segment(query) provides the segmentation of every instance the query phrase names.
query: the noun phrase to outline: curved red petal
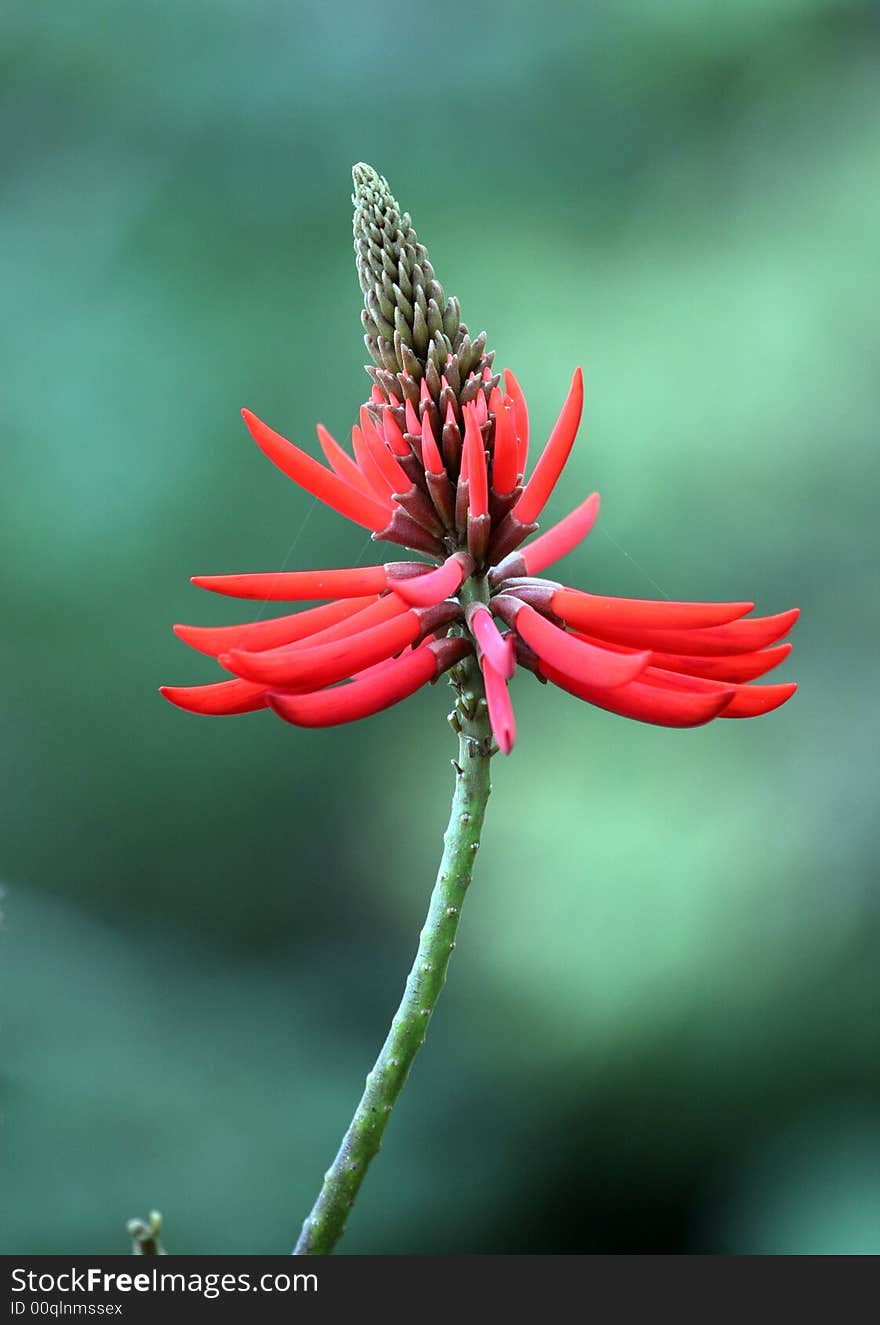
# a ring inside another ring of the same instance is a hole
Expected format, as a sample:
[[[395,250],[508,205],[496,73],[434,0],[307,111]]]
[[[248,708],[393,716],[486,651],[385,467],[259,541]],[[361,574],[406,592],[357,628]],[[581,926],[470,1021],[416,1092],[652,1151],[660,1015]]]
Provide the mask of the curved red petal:
[[[360,420],[361,430],[365,441],[375,462],[392,493],[404,493],[410,488],[411,483],[380,435],[366,407],[362,406],[360,412]]]
[[[733,689],[717,693],[697,693],[673,690],[647,684],[640,679],[612,690],[605,689],[574,680],[550,665],[541,662],[540,675],[575,696],[612,713],[649,724],[673,728],[691,728],[703,725],[720,715],[733,696]]]
[[[679,676],[685,685],[697,678],[727,686],[749,682],[765,674],[780,664],[790,653],[793,647],[790,642],[765,649],[741,654],[713,655],[685,655],[652,650],[651,655],[652,662],[643,677],[647,680],[651,671],[659,669],[668,674]],[[599,646],[621,651],[638,652],[633,647],[603,640],[598,637],[576,631],[577,637]]]
[[[377,599],[367,600],[366,604],[328,624],[295,639],[260,650],[271,660],[286,659],[299,649],[312,648],[351,636],[404,614],[407,610],[406,604],[393,594],[387,594]],[[232,646],[225,652],[232,652],[238,646]],[[248,647],[245,652],[255,652]]]
[[[405,404],[405,416],[406,430],[409,435],[417,437],[420,435],[421,427],[419,420],[419,415],[411,400],[407,397]]]
[[[269,427],[250,411],[245,409],[242,416],[254,440],[266,456],[287,476],[315,497],[349,519],[373,531],[381,529],[387,523],[388,507],[380,502],[353,488],[306,453]]]
[[[400,658],[388,661],[382,669],[376,668],[369,677],[330,689],[296,695],[272,692],[268,696],[268,704],[278,716],[295,725],[306,727],[326,727],[359,720],[389,707],[406,698],[437,675],[437,658],[429,647],[406,653]]]
[[[613,623],[604,620],[600,631],[596,626],[588,634],[601,635],[603,639],[643,649],[647,648],[664,652],[703,656],[735,655],[764,648],[785,636],[799,617],[799,609],[795,608],[771,616],[739,619],[718,627],[687,629],[659,629]]]
[[[417,639],[423,627],[416,611],[408,610],[399,615],[364,630],[322,643],[269,652],[255,653],[234,650],[220,658],[221,664],[245,679],[270,685],[310,689],[335,683],[398,652]]]
[[[320,445],[325,457],[338,477],[359,491],[372,498],[376,495],[355,462],[322,424],[318,424],[316,429]]]
[[[731,696],[721,716],[733,718],[745,718],[763,715],[785,703],[797,690],[797,683],[784,683],[761,686],[720,682],[700,677],[684,675],[652,666],[647,668],[642,679],[657,688],[689,693],[719,694],[724,693]]]
[[[577,368],[574,373],[567,397],[548,441],[515,507],[516,515],[523,524],[530,524],[537,520],[564,467],[572,448],[580,421],[583,407],[583,379],[581,369]]]
[[[509,755],[515,742],[516,731],[514,714],[507,684],[505,678],[493,665],[488,656],[484,653],[480,662],[484,685],[490,724],[495,741],[503,754]]]
[[[529,440],[529,418],[525,397],[519,383],[511,370],[504,369],[504,378],[506,390],[513,403],[516,427],[517,447],[517,466],[519,475],[524,475],[527,461]]]
[[[420,576],[398,580],[393,578],[389,579],[389,587],[408,604],[414,606],[431,606],[456,593],[463,582],[473,571],[473,560],[468,554],[459,552],[453,554],[438,568]]]
[[[611,688],[624,685],[633,680],[650,662],[650,653],[620,654],[588,643],[554,625],[528,605],[522,605],[515,616],[514,629],[541,659],[574,679],[587,681],[594,686]]]
[[[479,428],[477,412],[472,404],[465,406],[465,434],[462,471],[462,476],[467,478],[469,485],[469,509],[471,516],[480,517],[488,515],[488,489],[485,452],[482,435]]]
[[[385,477],[374,456],[359,426],[354,425],[351,432],[352,446],[359,469],[367,482],[376,500],[388,503],[393,510],[392,495],[392,486]]]
[[[714,603],[678,602],[666,600],[645,600],[610,597],[562,588],[552,596],[551,610],[570,626],[601,636],[605,626],[621,626],[634,629],[649,628],[692,629],[723,625],[742,617],[755,606],[751,602]],[[526,559],[528,547],[521,554]]]
[[[485,605],[477,603],[469,606],[466,616],[468,626],[477,641],[482,656],[488,659],[494,669],[503,679],[509,679],[514,673],[516,664],[512,636],[502,636],[495,624],[492,614]]]
[[[191,582],[197,586],[223,595],[268,601],[292,601],[357,597],[382,592],[387,586],[387,575],[384,565],[367,567],[321,570],[194,576]]]
[[[198,651],[214,657],[233,648],[260,650],[293,643],[355,614],[371,603],[372,599],[365,597],[337,601],[295,613],[262,621],[215,627],[174,625],[174,632],[182,641]]]
[[[736,695],[720,716],[733,719],[761,716],[774,710],[788,701],[799,688],[794,682],[770,685],[737,687]]]
[[[741,654],[716,656],[684,655],[652,651],[652,664],[667,670],[722,682],[735,683],[744,683],[754,680],[775,668],[789,655],[793,647],[790,642],[765,649]]]
[[[197,714],[211,716],[230,716],[259,710],[267,707],[266,687],[236,678],[216,683],[186,687],[162,686],[159,691],[169,702],[182,709]]]
[[[426,472],[434,474],[445,473],[445,469],[439,450],[431,422],[430,412],[426,410],[421,422],[422,454],[422,460]]]
[[[500,496],[507,496],[512,493],[516,485],[519,474],[516,438],[516,427],[513,401],[502,398],[499,390],[498,395],[499,400],[495,413],[495,435],[492,468],[492,488]]]
[[[382,428],[385,441],[396,455],[405,457],[411,455],[411,450],[403,437],[402,431],[390,408],[383,410]]]

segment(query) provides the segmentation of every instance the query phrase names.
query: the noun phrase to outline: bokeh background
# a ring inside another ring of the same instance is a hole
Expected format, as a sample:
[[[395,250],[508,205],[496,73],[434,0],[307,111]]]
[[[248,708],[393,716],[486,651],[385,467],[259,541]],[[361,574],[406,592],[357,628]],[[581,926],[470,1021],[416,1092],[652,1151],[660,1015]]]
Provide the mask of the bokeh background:
[[[343,437],[367,391],[350,232],[350,166],[364,158],[385,173],[429,247],[439,278],[525,386],[538,433],[551,425],[575,362],[586,366],[589,417],[551,515],[599,488],[602,526],[568,563],[572,582],[621,595],[757,599],[759,612],[802,606],[794,656],[779,674],[802,682],[797,699],[767,719],[679,733],[631,724],[517,678],[518,749],[496,767],[488,824],[449,987],[343,1244],[344,1252],[880,1252],[880,938],[876,834],[878,239],[880,232],[880,22],[873,2],[766,0],[413,6],[401,0],[13,3],[3,13],[0,246],[3,358],[0,876],[3,880],[0,1172],[4,1252],[124,1252],[126,1217],[160,1207],[171,1252],[285,1252],[313,1198],[395,1006],[433,879],[451,788],[445,695],[433,689],[355,729],[299,733],[263,715],[208,722],[164,705],[156,686],[212,679],[212,664],[175,640],[170,623],[242,620],[248,607],[191,588],[190,573],[347,564],[372,556],[358,532],[285,482],[250,443],[237,414],[243,403],[309,446],[317,418]]]

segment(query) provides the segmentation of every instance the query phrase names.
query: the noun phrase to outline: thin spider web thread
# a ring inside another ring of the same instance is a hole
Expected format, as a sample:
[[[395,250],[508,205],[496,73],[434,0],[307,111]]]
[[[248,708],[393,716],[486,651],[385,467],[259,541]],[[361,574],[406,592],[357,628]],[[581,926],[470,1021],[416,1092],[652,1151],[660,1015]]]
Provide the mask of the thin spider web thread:
[[[664,600],[671,601],[670,596],[665,591],[651,576],[639,562],[610,534],[605,526],[600,526],[601,531],[608,540],[649,582]]]
[[[319,503],[315,497],[302,519],[296,534],[283,559],[276,573],[280,574],[286,570],[295,552],[301,541],[311,517]],[[353,566],[359,567],[373,541],[369,534],[363,544]],[[259,621],[263,619],[267,608],[273,600],[265,599],[261,602],[255,619]]]
[[[664,600],[671,601],[670,596],[635,558],[613,537],[605,526],[601,524],[600,529],[604,536],[621,555],[629,561],[632,565],[650,584]],[[279,574],[285,571],[301,541],[313,514],[320,502],[314,497],[312,502],[305,513],[298,529],[278,569]],[[369,534],[363,544],[354,563],[356,567],[360,566],[368,549],[374,541]],[[273,600],[265,599],[260,604],[256,620],[262,620],[269,605]]]

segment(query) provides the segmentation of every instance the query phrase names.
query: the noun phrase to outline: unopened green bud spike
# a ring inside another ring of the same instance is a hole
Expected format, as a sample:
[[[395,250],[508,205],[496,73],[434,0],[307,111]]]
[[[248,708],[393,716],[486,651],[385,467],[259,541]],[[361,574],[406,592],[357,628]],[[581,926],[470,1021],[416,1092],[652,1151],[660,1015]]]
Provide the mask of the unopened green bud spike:
[[[354,245],[359,279],[364,298],[363,322],[365,343],[375,366],[367,370],[387,400],[390,394],[402,401],[408,393],[402,377],[426,382],[430,395],[437,405],[445,375],[451,388],[456,413],[460,415],[462,391],[471,372],[480,377],[486,367],[491,367],[494,354],[485,352],[485,332],[472,341],[461,318],[458,299],[448,298],[437,280],[425,247],[419,240],[408,213],[402,212],[385,179],[364,162],[353,167]],[[472,399],[479,387],[471,384],[468,397]]]

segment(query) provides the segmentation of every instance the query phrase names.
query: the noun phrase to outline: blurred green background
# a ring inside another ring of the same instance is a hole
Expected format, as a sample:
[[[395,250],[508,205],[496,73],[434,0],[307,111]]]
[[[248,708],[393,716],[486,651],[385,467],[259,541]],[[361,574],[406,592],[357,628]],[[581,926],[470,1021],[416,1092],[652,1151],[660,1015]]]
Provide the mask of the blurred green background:
[[[2,830],[0,1248],[29,1253],[125,1251],[125,1218],[159,1206],[172,1252],[280,1252],[292,1245],[396,1005],[439,856],[454,746],[440,689],[353,729],[300,733],[263,715],[208,722],[164,705],[156,686],[213,679],[213,666],[174,639],[170,623],[245,620],[249,608],[191,588],[190,573],[349,564],[373,556],[358,532],[286,482],[251,445],[237,413],[243,404],[310,447],[318,418],[343,438],[367,389],[350,231],[350,165],[365,158],[385,174],[425,240],[440,279],[526,387],[537,433],[550,427],[576,362],[586,367],[587,423],[549,515],[560,515],[594,487],[603,493],[601,527],[568,563],[567,579],[602,592],[756,600],[761,613],[802,606],[794,656],[778,676],[802,682],[798,698],[766,719],[677,733],[629,723],[517,678],[518,747],[496,766],[486,835],[447,992],[343,1243],[344,1252],[880,1252],[880,908],[876,872],[876,602],[880,25],[876,4],[823,0],[488,5],[216,0],[11,4],[2,29],[0,271],[4,293],[2,501]]]

